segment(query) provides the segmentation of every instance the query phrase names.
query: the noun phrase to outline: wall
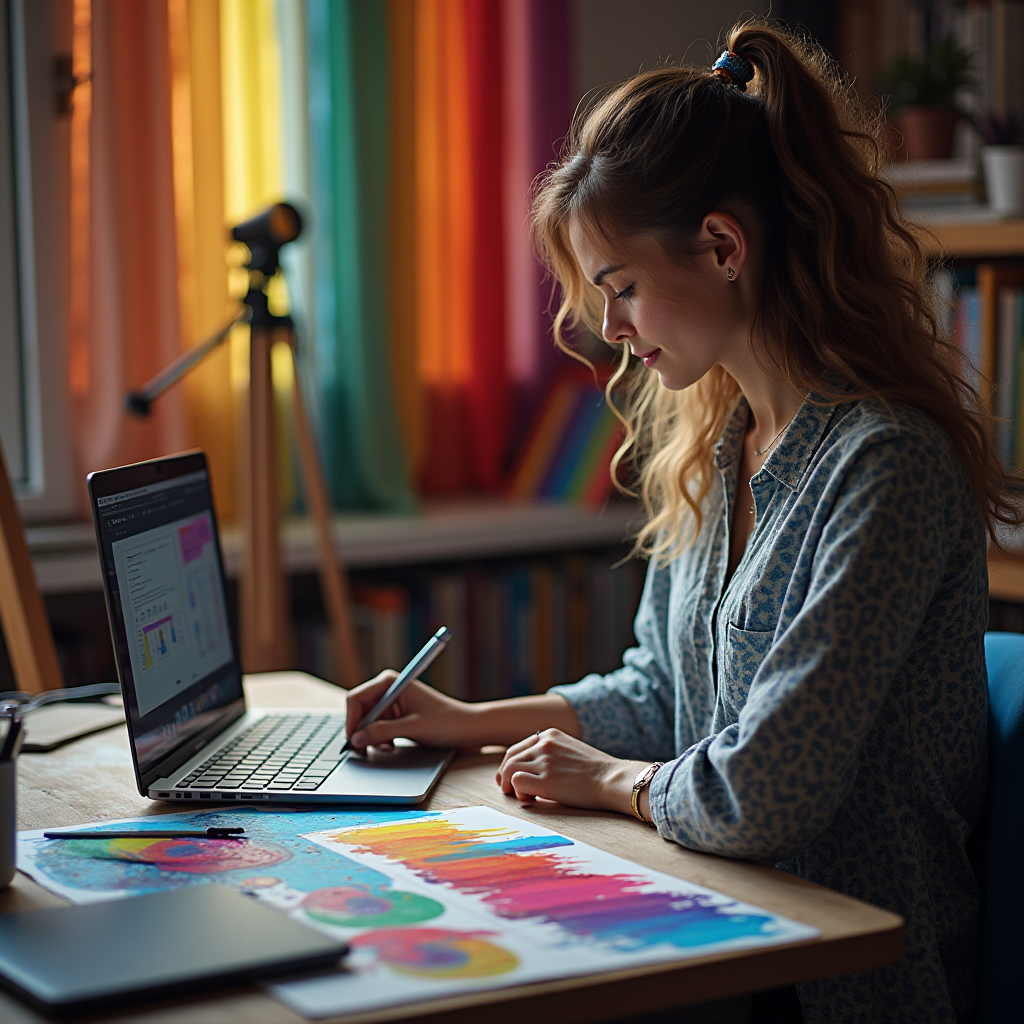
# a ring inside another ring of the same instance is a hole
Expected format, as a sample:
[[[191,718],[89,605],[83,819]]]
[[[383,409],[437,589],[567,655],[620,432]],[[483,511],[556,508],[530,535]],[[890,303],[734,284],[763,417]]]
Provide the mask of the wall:
[[[719,53],[718,42],[723,31],[743,14],[766,14],[770,4],[738,0],[588,0],[575,0],[574,11],[576,46],[574,77],[576,97],[581,98],[590,90],[622,80],[665,59],[709,65]]]

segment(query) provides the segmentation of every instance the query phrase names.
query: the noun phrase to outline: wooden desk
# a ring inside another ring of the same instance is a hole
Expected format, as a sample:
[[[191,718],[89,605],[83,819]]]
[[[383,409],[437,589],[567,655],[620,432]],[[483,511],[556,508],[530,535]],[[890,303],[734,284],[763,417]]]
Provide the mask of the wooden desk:
[[[791,946],[723,953],[681,963],[656,965],[516,987],[343,1018],[349,1024],[402,1019],[433,1024],[480,1021],[484,1005],[488,1024],[529,1020],[570,1022],[597,1021],[679,1005],[697,1003],[896,962],[902,953],[903,925],[899,917],[769,867],[691,852],[660,839],[647,825],[616,815],[577,811],[550,804],[529,810],[502,796],[493,783],[498,754],[460,755],[426,806],[436,808],[486,804],[527,820],[542,819],[543,825],[648,867],[706,886],[821,929],[821,938]],[[124,726],[85,738],[49,754],[23,755],[19,762],[19,828],[68,827],[99,820],[199,808],[153,803],[140,796],[135,788]],[[162,1001],[149,1007],[87,1018],[151,1024],[214,1022],[221,1024],[296,1024],[303,1019],[257,990],[248,987],[188,1001]],[[274,673],[246,678],[246,692],[252,706],[295,707],[343,706],[343,691],[301,673]],[[19,873],[10,889],[0,893],[0,913],[60,904],[61,900]],[[0,1021],[21,1024],[45,1020],[5,994],[0,994]]]

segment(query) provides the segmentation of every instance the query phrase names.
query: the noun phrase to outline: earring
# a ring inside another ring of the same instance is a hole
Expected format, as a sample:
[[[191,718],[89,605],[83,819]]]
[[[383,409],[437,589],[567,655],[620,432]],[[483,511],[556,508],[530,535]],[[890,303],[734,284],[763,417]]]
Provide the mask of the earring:
[[[735,271],[731,266],[727,270],[727,277],[728,281],[732,282],[735,278]]]

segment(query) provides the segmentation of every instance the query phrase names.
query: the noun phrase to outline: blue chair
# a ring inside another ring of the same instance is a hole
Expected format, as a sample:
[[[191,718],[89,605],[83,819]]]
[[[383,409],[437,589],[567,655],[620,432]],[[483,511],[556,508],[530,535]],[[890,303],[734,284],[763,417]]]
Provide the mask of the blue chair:
[[[978,1003],[975,1019],[978,1024],[992,1024],[1020,1020],[1024,1003],[1024,634],[986,633],[985,647],[989,686],[989,791],[984,812],[969,847],[982,892],[983,927],[982,960]]]

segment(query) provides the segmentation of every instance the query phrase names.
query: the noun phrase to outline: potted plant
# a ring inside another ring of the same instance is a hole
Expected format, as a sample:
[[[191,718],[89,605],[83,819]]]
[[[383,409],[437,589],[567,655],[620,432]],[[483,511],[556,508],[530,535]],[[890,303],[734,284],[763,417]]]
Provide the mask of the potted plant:
[[[903,138],[909,159],[943,159],[951,156],[956,123],[963,114],[958,107],[958,99],[963,90],[972,86],[971,54],[958,46],[951,36],[929,45],[923,57],[905,53],[898,55],[883,75],[883,90],[889,97],[889,109],[895,116],[895,123]]]
[[[1007,216],[1018,216],[1024,213],[1024,117],[1014,114],[1004,116],[986,115],[977,119],[977,127],[984,143],[981,154],[988,200],[990,206],[994,211]]]

